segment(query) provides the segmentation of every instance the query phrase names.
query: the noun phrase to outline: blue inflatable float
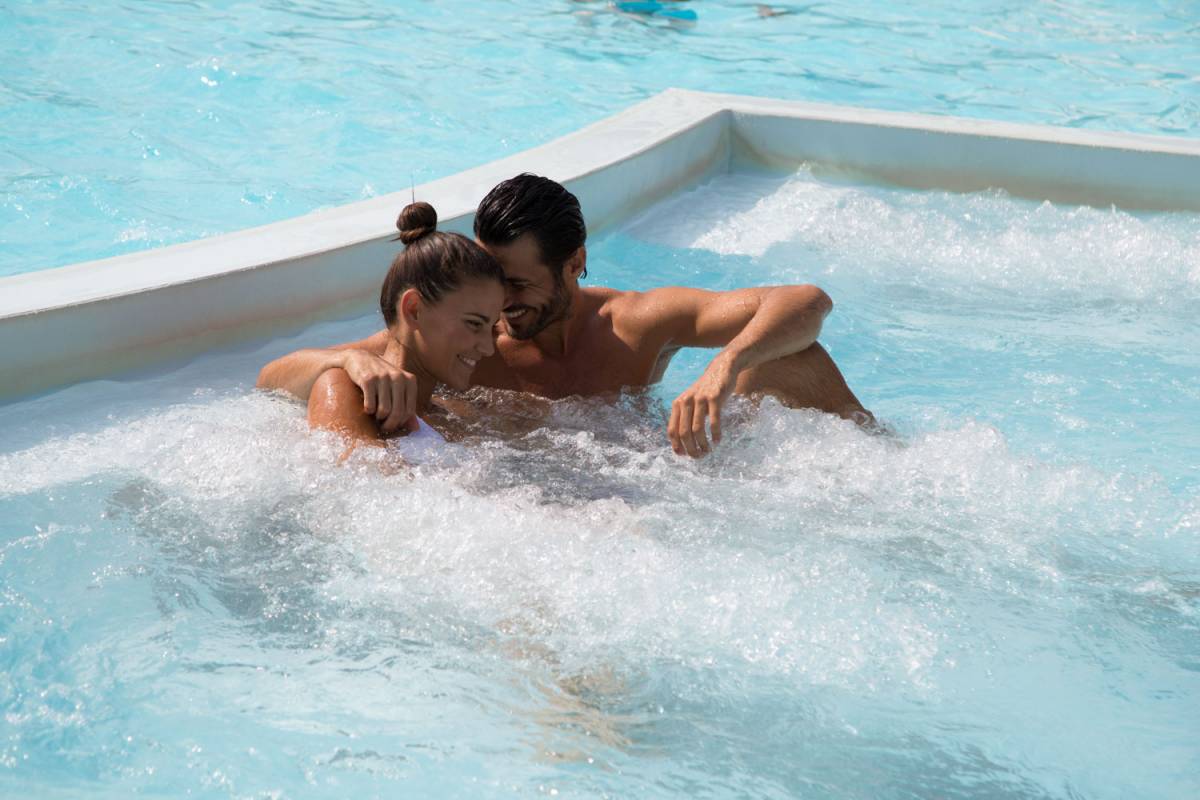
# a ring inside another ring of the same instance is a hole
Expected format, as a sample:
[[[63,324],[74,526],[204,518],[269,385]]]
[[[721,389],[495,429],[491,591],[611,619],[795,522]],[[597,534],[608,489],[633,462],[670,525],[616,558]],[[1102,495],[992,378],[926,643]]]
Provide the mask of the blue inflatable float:
[[[654,0],[629,0],[615,3],[615,7],[621,12],[688,21],[696,21],[698,17],[695,11],[688,9],[680,9],[668,6]]]

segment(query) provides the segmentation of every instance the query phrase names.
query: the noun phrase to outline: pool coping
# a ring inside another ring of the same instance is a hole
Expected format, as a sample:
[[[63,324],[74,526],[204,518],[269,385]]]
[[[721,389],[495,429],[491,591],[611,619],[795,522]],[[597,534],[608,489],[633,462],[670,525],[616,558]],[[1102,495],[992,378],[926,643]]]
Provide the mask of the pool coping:
[[[1019,196],[1059,202],[1140,209],[1200,211],[1200,140],[1073,129],[671,89],[550,143],[415,187],[415,195],[438,208],[441,228],[469,233],[477,201],[498,181],[526,170],[556,178],[578,194],[591,232],[602,230],[667,195],[746,164],[789,169],[805,162],[867,180],[917,188],[965,191],[998,188]],[[394,218],[412,195],[406,190],[206,239],[0,279],[0,401],[280,332],[361,308],[373,297],[393,252]]]

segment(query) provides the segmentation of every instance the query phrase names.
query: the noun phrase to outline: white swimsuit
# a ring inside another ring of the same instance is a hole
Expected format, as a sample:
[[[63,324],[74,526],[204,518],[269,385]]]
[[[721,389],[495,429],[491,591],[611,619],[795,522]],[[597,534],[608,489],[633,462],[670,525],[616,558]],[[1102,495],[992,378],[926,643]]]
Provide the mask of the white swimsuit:
[[[445,437],[418,417],[418,426],[416,430],[402,437],[396,437],[389,440],[389,446],[395,449],[409,464],[418,464],[436,461],[443,457],[448,449]]]

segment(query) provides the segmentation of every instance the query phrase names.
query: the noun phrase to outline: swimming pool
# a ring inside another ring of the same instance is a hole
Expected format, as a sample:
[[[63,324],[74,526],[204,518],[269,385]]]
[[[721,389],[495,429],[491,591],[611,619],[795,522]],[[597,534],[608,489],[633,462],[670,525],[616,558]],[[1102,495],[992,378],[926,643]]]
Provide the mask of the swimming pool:
[[[4,789],[13,794],[198,794],[216,796],[554,796],[1055,797],[1194,796],[1200,782],[1194,747],[1200,691],[1200,488],[1195,420],[1200,404],[1198,216],[1039,205],[994,193],[963,195],[874,187],[805,172],[733,174],[666,201],[589,244],[593,279],[623,288],[675,282],[711,287],[816,279],[839,303],[823,338],[863,400],[899,433],[872,437],[836,419],[777,408],[737,409],[722,452],[699,464],[671,457],[653,401],[500,403],[511,434],[502,441],[483,430],[459,463],[390,475],[368,459],[335,469],[331,442],[306,435],[299,407],[246,391],[260,363],[283,350],[373,332],[373,313],[119,381],[96,381],[0,408],[0,493]],[[684,354],[651,399],[671,396],[699,369],[703,353]]]
[[[418,184],[550,140],[672,86],[1059,125],[1194,136],[1200,129],[1200,58],[1191,4],[1140,1],[924,3],[902,9],[885,2],[776,3],[790,14],[763,19],[742,0],[696,0],[699,24],[686,30],[608,12],[603,3],[534,0],[365,3],[360,0],[316,3],[287,1],[252,4],[147,2],[118,7],[97,30],[91,5],[78,2],[6,3],[0,10],[0,48],[8,55],[0,74],[0,276],[104,257],[258,225]]]

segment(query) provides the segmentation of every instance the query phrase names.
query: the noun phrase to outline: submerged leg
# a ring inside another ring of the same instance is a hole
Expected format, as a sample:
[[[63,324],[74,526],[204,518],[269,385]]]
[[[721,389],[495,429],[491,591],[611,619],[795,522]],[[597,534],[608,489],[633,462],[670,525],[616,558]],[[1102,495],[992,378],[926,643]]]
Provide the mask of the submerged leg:
[[[862,405],[850,389],[835,362],[818,342],[802,351],[746,370],[739,377],[735,390],[739,394],[771,395],[790,408],[813,408],[852,420],[862,425],[874,424],[874,417]]]

